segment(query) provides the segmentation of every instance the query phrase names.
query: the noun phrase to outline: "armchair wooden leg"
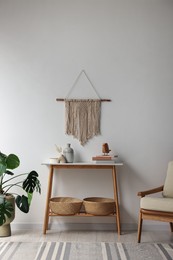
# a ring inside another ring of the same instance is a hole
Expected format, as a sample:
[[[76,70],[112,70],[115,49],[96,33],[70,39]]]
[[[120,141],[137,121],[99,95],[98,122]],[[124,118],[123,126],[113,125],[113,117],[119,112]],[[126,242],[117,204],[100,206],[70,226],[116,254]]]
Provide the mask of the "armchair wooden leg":
[[[139,214],[138,228],[138,241],[136,242],[140,243],[141,239],[142,225],[143,222],[141,210]]]
[[[171,222],[170,221],[170,227],[172,233],[173,231],[173,223]]]

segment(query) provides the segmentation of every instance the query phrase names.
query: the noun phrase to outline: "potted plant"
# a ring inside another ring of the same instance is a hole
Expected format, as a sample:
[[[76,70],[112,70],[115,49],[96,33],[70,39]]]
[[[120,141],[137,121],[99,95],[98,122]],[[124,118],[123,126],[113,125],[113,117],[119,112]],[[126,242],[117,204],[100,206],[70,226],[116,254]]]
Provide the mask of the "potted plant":
[[[0,152],[0,236],[11,236],[11,229],[10,224],[13,220],[15,215],[15,203],[19,209],[24,213],[28,213],[31,203],[34,191],[41,193],[41,187],[40,182],[38,178],[38,173],[34,170],[28,173],[22,173],[15,175],[11,170],[15,169],[20,165],[20,161],[17,155],[13,154],[6,155],[6,154]],[[11,190],[15,187],[20,187],[24,194],[20,195],[21,194],[12,193]],[[21,180],[22,176],[25,178]]]

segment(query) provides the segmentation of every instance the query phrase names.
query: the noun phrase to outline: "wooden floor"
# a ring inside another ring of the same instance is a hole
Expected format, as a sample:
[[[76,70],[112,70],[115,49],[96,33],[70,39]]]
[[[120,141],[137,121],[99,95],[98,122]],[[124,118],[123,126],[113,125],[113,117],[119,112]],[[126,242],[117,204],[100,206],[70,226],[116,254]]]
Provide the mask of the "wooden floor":
[[[13,236],[0,238],[0,242],[11,241],[35,242],[46,241],[61,241],[84,242],[122,242],[126,243],[131,242],[137,242],[137,233],[136,231],[132,231],[122,232],[121,236],[118,237],[118,236],[116,232],[108,231],[69,231],[59,232],[57,231],[49,230],[46,235],[42,235],[42,231],[26,230],[19,230],[17,231],[12,231],[12,235]],[[173,243],[173,233],[172,233],[168,231],[145,231],[142,233],[142,237],[141,242],[153,243],[157,242],[164,243]]]

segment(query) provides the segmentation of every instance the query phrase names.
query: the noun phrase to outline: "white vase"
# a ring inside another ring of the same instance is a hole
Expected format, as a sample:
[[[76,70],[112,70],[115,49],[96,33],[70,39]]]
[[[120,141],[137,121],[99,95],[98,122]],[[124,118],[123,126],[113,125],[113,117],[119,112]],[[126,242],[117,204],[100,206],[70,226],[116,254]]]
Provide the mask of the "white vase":
[[[67,163],[73,163],[74,159],[74,152],[72,148],[71,149],[71,144],[68,143],[64,150],[63,151],[63,155],[65,156]]]

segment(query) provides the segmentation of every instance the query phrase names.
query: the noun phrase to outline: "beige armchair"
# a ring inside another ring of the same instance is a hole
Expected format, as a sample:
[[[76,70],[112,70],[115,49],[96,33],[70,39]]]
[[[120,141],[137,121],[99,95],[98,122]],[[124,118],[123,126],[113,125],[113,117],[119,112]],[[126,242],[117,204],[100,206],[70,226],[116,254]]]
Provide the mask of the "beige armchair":
[[[171,161],[170,163],[169,161],[167,173],[164,185],[157,188],[145,191],[139,192],[138,191],[138,196],[141,196],[140,203],[139,221],[138,224],[138,243],[140,243],[141,239],[142,226],[143,220],[153,220],[158,221],[169,222],[170,224],[171,232],[173,232],[173,161]],[[158,197],[146,196],[152,194],[162,192],[162,197]]]

